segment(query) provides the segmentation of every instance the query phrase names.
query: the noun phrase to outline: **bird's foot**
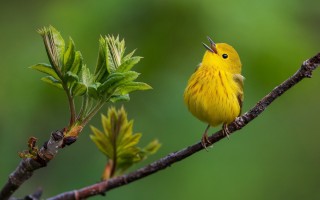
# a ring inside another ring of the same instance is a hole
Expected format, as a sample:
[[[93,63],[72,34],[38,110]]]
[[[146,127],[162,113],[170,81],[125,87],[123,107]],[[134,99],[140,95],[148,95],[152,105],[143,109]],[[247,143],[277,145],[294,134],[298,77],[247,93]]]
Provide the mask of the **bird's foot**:
[[[227,124],[223,124],[223,130],[222,128],[223,135],[227,136],[228,139],[230,139],[229,136],[230,132],[227,126]]]
[[[207,146],[207,144],[211,145],[211,142],[209,141],[208,134],[207,135],[208,130],[210,127],[210,125],[208,125],[207,128],[206,128],[204,133],[201,139],[201,143],[203,147],[204,147],[206,151],[208,151]]]
[[[206,151],[208,151],[207,147],[211,145],[211,141],[210,143],[207,133],[204,133],[201,139],[201,143],[203,147],[204,147]]]

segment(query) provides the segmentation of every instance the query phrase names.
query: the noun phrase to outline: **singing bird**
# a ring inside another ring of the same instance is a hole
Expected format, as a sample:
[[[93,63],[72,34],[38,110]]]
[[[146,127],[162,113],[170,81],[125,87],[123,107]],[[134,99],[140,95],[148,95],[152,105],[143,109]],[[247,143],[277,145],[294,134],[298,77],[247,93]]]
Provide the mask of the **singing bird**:
[[[203,147],[206,148],[209,143],[207,132],[211,126],[214,127],[218,126],[219,124],[223,124],[223,131],[229,138],[229,132],[227,125],[236,119],[241,113],[243,98],[243,84],[244,78],[241,74],[241,69],[242,65],[237,51],[231,46],[225,43],[214,43],[212,39],[208,37],[210,45],[203,44],[206,49],[206,51],[201,62],[196,70],[190,78],[184,93],[184,100],[190,112],[200,120],[208,124],[202,137],[201,142]]]

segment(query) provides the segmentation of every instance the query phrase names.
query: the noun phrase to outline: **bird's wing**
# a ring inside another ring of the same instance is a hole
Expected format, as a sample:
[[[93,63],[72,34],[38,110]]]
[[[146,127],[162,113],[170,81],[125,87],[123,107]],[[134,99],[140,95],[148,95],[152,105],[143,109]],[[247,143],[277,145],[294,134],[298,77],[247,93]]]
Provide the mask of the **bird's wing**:
[[[237,84],[239,88],[237,96],[239,105],[240,105],[240,111],[239,115],[241,114],[242,106],[244,97],[243,92],[244,79],[246,79],[240,74],[234,74],[233,78],[234,80]]]

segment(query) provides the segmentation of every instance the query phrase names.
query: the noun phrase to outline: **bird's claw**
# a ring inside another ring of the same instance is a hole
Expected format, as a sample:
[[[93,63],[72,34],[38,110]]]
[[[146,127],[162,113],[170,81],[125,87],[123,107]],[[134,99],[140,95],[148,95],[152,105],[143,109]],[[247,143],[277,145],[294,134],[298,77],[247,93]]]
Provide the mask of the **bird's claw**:
[[[223,130],[222,128],[223,135],[227,136],[228,139],[230,139],[229,136],[230,132],[227,126],[227,124],[223,124]]]
[[[208,151],[207,146],[208,144],[211,145],[211,141],[210,143],[207,133],[204,133],[201,139],[201,143],[203,147],[204,147],[206,151]]]
[[[211,142],[209,141],[208,134],[207,135],[208,130],[210,127],[210,125],[208,125],[207,128],[206,128],[204,133],[201,139],[201,143],[203,147],[204,147],[206,151],[208,151],[207,146],[207,144],[211,145]]]

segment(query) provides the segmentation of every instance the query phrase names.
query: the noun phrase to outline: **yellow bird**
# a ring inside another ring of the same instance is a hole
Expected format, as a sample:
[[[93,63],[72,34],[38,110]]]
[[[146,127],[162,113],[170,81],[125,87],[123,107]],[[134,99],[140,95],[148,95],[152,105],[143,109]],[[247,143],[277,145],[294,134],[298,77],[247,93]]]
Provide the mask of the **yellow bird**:
[[[209,143],[207,132],[211,125],[213,127],[223,123],[223,131],[229,138],[229,132],[226,126],[237,118],[241,113],[243,98],[243,84],[244,78],[241,74],[241,69],[242,65],[237,51],[231,46],[225,43],[214,43],[212,39],[208,37],[210,43],[210,47],[204,43],[203,44],[207,51],[205,53],[202,61],[199,66],[190,78],[184,93],[184,100],[190,112],[200,120],[208,124],[207,128],[206,128],[201,140],[202,145],[206,148],[207,144],[211,144]]]

